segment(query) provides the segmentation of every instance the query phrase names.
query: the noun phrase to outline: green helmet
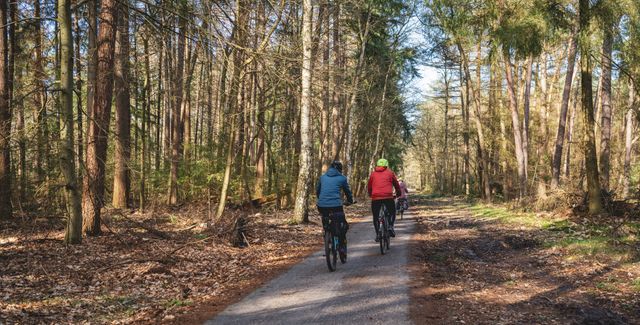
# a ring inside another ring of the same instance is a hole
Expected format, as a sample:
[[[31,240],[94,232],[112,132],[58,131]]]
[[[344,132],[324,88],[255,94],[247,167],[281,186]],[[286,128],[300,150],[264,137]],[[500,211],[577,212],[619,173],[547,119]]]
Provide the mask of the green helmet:
[[[381,167],[388,167],[389,165],[388,161],[386,159],[382,158],[377,161],[376,166]]]

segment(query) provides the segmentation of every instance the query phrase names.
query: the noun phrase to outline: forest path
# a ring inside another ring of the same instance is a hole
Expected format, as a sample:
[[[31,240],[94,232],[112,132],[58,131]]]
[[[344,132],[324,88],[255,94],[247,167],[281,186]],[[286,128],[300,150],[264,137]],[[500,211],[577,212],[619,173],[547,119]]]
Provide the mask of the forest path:
[[[350,323],[373,324],[410,324],[409,309],[409,294],[408,253],[415,222],[410,214],[405,216],[403,220],[397,220],[395,227],[397,236],[391,241],[391,250],[384,255],[380,255],[379,246],[374,241],[373,227],[368,217],[362,222],[352,222],[348,237],[349,247],[347,264],[338,264],[336,272],[328,272],[323,250],[317,252],[235,304],[230,306],[205,324],[329,324]]]

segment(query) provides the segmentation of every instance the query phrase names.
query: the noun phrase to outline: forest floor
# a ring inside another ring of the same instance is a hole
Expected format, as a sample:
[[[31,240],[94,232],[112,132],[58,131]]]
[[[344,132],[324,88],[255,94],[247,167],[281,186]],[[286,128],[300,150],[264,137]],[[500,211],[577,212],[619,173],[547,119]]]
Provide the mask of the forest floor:
[[[321,228],[316,212],[312,210],[312,222],[307,225],[289,225],[289,213],[267,211],[251,214],[245,212],[245,235],[248,245],[243,248],[234,247],[230,237],[235,224],[228,222],[212,227],[205,227],[206,207],[194,205],[177,210],[156,211],[143,214],[123,214],[117,211],[107,211],[101,236],[84,238],[82,245],[64,246],[64,220],[48,218],[17,218],[0,224],[0,324],[107,323],[111,324],[130,323],[197,323],[202,322],[298,262],[321,246]]]
[[[224,222],[214,227],[204,227],[207,207],[192,205],[176,210],[159,210],[141,214],[123,214],[117,211],[107,211],[103,236],[85,238],[82,245],[68,246],[63,245],[64,220],[48,218],[17,218],[0,223],[0,324],[104,323],[114,324],[201,323],[216,315],[316,252],[312,270],[332,279],[356,270],[357,254],[334,273],[329,273],[317,254],[321,246],[321,229],[315,210],[309,225],[289,225],[289,213],[266,209],[260,213],[233,211],[245,215],[246,248],[231,245],[233,222]],[[410,288],[409,311],[414,322],[420,324],[509,324],[522,323],[567,324],[640,324],[640,218],[633,213],[622,218],[603,217],[596,220],[585,219],[569,213],[535,213],[515,212],[503,206],[468,202],[461,199],[419,197],[413,204],[406,222],[415,223],[413,236],[408,237]],[[349,209],[350,222],[364,222],[365,250],[376,246],[367,241],[368,219],[352,217],[369,215],[368,208],[363,204]],[[347,277],[348,288],[356,288],[355,284],[366,284],[367,276]],[[362,253],[363,261],[375,263],[376,254]]]
[[[515,212],[502,206],[469,203],[460,198],[421,199],[417,214],[417,228],[413,243],[411,271],[412,276],[411,311],[414,323],[420,324],[640,324],[640,244],[638,240],[640,219],[602,217],[596,221],[579,218],[568,212],[563,214],[542,214]]]

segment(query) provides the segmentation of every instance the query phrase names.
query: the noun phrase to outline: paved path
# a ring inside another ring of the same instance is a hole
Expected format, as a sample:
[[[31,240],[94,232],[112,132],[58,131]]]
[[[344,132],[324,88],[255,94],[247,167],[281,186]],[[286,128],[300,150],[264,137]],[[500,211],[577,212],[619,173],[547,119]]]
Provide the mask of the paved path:
[[[396,236],[391,243],[391,250],[384,255],[380,255],[378,244],[373,241],[374,233],[371,222],[352,224],[348,234],[349,250],[348,263],[342,264],[338,263],[337,272],[329,272],[322,251],[315,253],[283,274],[257,290],[236,304],[232,305],[206,324],[381,324],[411,324],[409,316],[409,297],[407,264],[408,246],[414,223],[411,217],[405,215],[404,221],[396,220]]]

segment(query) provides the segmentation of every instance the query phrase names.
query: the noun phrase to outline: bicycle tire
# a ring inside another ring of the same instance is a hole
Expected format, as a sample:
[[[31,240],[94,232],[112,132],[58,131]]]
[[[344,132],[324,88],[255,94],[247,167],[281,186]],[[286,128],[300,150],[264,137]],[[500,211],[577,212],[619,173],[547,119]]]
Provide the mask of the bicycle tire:
[[[386,230],[386,221],[385,217],[386,213],[386,207],[383,205],[380,210],[378,218],[379,225],[378,230],[378,234],[380,249],[381,254],[384,255],[385,253],[385,236],[387,235]]]
[[[385,248],[388,251],[390,247],[390,240],[389,223],[388,218],[384,220],[384,240],[383,240]]]
[[[345,264],[347,260],[347,257],[345,253],[344,258],[342,254],[338,254],[340,261],[343,264]],[[343,245],[339,245],[339,248],[343,247],[341,246]]]
[[[332,252],[333,241],[333,237],[329,231],[325,231],[324,238],[325,253],[327,265],[330,271],[332,272],[336,270],[335,260],[335,256]],[[334,261],[334,263],[331,262]]]

